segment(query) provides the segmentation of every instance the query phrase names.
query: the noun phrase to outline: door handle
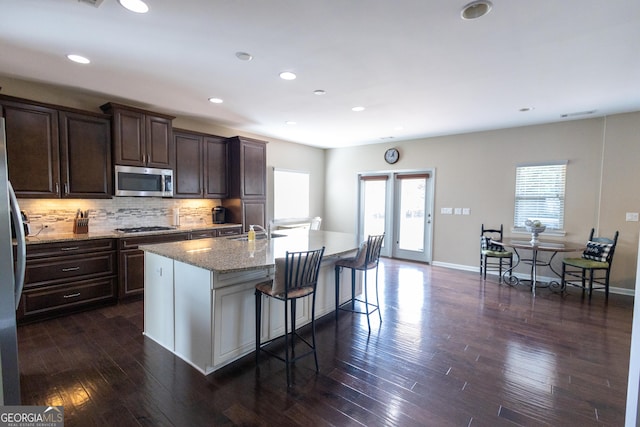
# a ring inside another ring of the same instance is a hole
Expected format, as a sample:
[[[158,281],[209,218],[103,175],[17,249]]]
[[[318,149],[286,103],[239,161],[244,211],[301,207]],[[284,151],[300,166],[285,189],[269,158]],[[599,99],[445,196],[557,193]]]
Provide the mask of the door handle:
[[[77,271],[81,268],[77,266],[78,267],[74,267],[64,268],[61,270],[64,272]]]

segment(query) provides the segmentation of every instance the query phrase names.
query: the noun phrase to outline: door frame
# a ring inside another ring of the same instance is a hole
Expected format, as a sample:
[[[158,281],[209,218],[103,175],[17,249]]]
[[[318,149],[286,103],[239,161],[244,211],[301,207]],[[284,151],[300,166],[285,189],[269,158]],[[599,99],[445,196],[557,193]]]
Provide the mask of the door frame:
[[[381,251],[381,256],[400,259],[408,259],[419,262],[432,263],[434,209],[436,168],[423,168],[425,169],[394,170],[359,172],[357,176],[358,199],[357,214],[358,241],[363,241],[368,237],[364,235],[363,208],[362,176],[386,176],[387,180],[385,200],[385,241]],[[425,174],[430,175],[426,182],[425,211],[424,246],[424,252],[422,257],[402,258],[402,251],[398,253],[396,241],[399,231],[399,224],[395,219],[397,212],[395,207],[398,203],[396,175]]]

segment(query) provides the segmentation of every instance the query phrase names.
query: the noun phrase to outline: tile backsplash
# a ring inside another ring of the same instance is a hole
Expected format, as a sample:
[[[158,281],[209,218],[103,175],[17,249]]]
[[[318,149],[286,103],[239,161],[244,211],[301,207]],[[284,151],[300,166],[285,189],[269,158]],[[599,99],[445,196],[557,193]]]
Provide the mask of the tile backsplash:
[[[177,225],[174,218],[179,219],[179,225],[199,225],[212,223],[211,208],[220,205],[220,200],[214,199],[178,199],[123,197],[115,197],[111,199],[18,199],[21,210],[27,214],[31,227],[32,234],[64,233],[72,232],[74,219],[78,209],[84,211],[89,210],[89,231],[111,231],[116,228],[144,226],[168,226]]]

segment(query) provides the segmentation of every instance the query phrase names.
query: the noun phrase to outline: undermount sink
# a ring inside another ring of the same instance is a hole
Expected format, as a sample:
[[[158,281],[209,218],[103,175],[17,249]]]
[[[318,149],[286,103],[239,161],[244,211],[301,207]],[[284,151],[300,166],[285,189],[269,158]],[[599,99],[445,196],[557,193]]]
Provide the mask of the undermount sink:
[[[248,237],[245,233],[245,235],[229,237],[228,239],[231,240],[244,241],[248,241]],[[264,240],[268,237],[264,234],[256,234],[256,240]],[[283,234],[271,233],[271,238],[285,237],[287,235]]]

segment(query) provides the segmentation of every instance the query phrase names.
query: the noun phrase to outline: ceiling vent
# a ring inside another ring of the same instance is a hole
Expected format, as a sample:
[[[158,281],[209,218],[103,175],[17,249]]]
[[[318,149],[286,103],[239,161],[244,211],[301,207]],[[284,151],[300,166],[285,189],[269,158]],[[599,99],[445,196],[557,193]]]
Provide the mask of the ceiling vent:
[[[102,3],[105,0],[77,0],[81,3],[83,3],[91,5],[95,7],[99,7]]]

